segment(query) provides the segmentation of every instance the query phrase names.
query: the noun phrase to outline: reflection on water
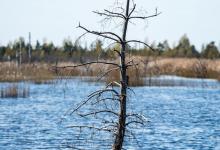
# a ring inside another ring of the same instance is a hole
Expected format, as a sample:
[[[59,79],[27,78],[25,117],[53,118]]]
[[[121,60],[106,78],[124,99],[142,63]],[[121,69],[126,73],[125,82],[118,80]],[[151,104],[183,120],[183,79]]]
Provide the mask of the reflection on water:
[[[129,108],[143,113],[148,117],[149,121],[145,128],[137,129],[135,131],[137,139],[141,147],[138,148],[136,140],[127,140],[125,144],[126,149],[136,150],[157,149],[194,149],[198,150],[202,149],[207,150],[211,149],[218,150],[220,146],[220,88],[219,84],[213,80],[187,80],[181,79],[181,82],[199,83],[204,83],[211,86],[182,86],[172,87],[168,86],[158,87],[134,87],[135,95],[130,93]],[[67,115],[63,122],[59,122],[67,110],[84,98],[89,93],[104,86],[101,84],[81,82],[75,78],[70,80],[61,81],[54,84],[44,84],[40,85],[30,84],[30,98],[6,99],[0,99],[0,150],[53,149],[74,149],[73,144],[82,141],[81,136],[77,136],[78,132],[65,126],[71,125],[74,118]],[[93,144],[91,149],[104,149],[104,147],[112,142],[110,139],[107,143],[94,138]],[[91,142],[89,141],[84,141],[80,144],[83,146]],[[100,138],[110,138],[110,136],[104,135]],[[6,83],[1,83],[0,87],[4,87]],[[92,136],[85,133],[85,136]],[[103,147],[94,147],[98,145]]]

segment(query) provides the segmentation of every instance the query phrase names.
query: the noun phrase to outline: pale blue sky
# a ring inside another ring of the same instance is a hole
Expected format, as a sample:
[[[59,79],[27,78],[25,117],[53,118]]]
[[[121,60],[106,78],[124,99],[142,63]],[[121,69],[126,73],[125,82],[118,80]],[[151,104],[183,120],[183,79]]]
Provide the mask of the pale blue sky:
[[[79,20],[84,25],[93,29],[100,29],[100,17],[90,12],[96,10],[101,10],[105,8],[110,8],[115,0],[0,0],[0,44],[5,44],[9,41],[12,41],[20,36],[27,38],[28,36],[28,32],[32,32],[32,43],[34,44],[37,39],[41,41],[44,39],[48,39],[48,41],[52,41],[57,45],[61,45],[64,38],[69,36],[73,39],[75,39],[82,33],[81,30],[75,28],[78,24]],[[203,43],[207,43],[213,40],[219,46],[220,38],[220,0],[136,0],[137,6],[141,8],[153,13],[156,7],[163,13],[156,18],[150,20],[146,23],[137,22],[136,25],[129,26],[129,31],[128,38],[134,38],[142,40],[154,41],[158,42],[167,39],[171,45],[175,42],[177,43],[180,37],[185,33],[186,33],[199,50],[202,44]],[[96,38],[90,37],[82,39],[84,40],[88,39],[88,43]],[[113,26],[111,26],[109,30],[113,30]]]

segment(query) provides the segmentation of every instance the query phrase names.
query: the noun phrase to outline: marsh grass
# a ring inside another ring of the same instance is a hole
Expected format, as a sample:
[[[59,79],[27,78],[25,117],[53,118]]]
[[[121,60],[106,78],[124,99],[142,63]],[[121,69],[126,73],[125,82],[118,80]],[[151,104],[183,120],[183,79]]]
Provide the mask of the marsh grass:
[[[20,66],[19,66],[15,63],[11,62],[8,62],[4,63],[0,63],[0,82],[12,82],[27,81],[31,81],[38,82],[50,80],[55,78],[53,74],[49,69],[49,65],[43,64],[23,64]]]
[[[207,78],[218,79],[220,82],[220,61],[218,60],[197,59],[177,58],[161,58],[135,57],[131,59],[137,60],[133,63],[140,64],[136,66],[129,67],[127,71],[129,78],[129,86],[143,86],[151,84],[151,77],[163,75],[173,75],[192,78]],[[45,64],[40,63],[30,64],[22,64],[20,67],[15,64],[17,63],[9,62],[0,63],[0,82],[8,82],[29,81],[33,82],[37,84],[53,84],[54,80],[59,78],[66,79],[78,76],[82,77],[86,77],[86,81],[93,82],[97,82],[97,79],[107,70],[111,69],[112,66],[99,65],[90,65],[83,67],[79,68],[75,68],[51,69],[54,64]],[[118,70],[114,70],[107,75],[99,81],[108,83],[112,81],[120,82],[120,75]],[[68,66],[75,65],[75,63],[62,62],[57,66]],[[112,61],[118,63],[118,60]],[[149,80],[145,80],[146,76]]]
[[[129,80],[129,86],[154,86],[161,85],[161,84],[170,86],[175,85],[174,81],[167,81],[165,82],[156,80],[152,80],[151,78],[163,75],[171,75],[184,77],[191,78],[214,79],[216,79],[220,81],[220,61],[218,60],[196,59],[186,59],[181,58],[177,59],[172,58],[164,59],[159,58],[155,59],[148,59],[140,61],[141,59],[142,58],[138,59],[135,60],[138,60],[134,63],[140,64],[138,66],[129,68],[127,72],[128,72]],[[106,78],[106,82],[113,81],[115,81],[114,80],[119,82],[119,74],[115,71],[114,71]]]
[[[128,69],[127,72],[129,78],[128,81],[128,86],[132,87],[139,86],[143,86],[147,84],[145,84],[144,75],[140,68],[136,67],[132,67]],[[114,81],[118,81],[116,82],[120,83],[120,75],[118,71],[113,71],[103,80],[107,83],[113,82]]]
[[[127,73],[129,77],[129,87],[140,86],[148,86],[161,85],[162,81],[152,80],[152,78],[163,75],[172,75],[185,77],[192,78],[210,78],[215,79],[219,78],[220,68],[220,60],[191,59],[181,58],[148,58],[149,57],[143,58],[135,57],[130,59],[135,60],[133,64],[139,64],[128,68]],[[95,82],[99,81],[109,83],[113,81],[120,83],[120,75],[119,70],[114,70],[109,73],[104,77],[100,78],[107,71],[112,69],[112,66],[97,64],[99,65],[91,65],[84,67],[71,70],[72,69],[67,69],[59,70],[58,76],[62,77],[66,76],[77,76],[86,77],[82,80],[89,82]],[[174,82],[170,83],[169,84],[167,80],[165,84],[171,86],[176,84]],[[75,64],[61,64],[61,66],[73,65]],[[119,63],[116,59],[114,62]]]
[[[5,87],[2,87],[1,90],[1,98],[25,98],[29,97],[30,90],[28,86],[20,86],[17,84],[11,84],[13,85],[9,85]]]
[[[190,59],[172,59],[174,60],[169,60],[169,62],[164,64],[162,63],[158,66],[160,71],[160,74],[165,75],[173,75],[191,78],[203,78],[203,79],[207,78],[214,79],[218,79],[220,71],[219,64],[220,66],[220,62],[215,60],[194,59],[188,60]]]

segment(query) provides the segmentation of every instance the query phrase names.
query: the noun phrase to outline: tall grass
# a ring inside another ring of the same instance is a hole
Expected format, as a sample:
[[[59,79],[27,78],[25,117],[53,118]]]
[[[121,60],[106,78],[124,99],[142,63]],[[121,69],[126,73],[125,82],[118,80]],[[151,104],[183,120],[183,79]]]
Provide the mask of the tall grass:
[[[49,65],[45,64],[23,64],[20,66],[19,66],[15,63],[11,62],[8,62],[4,63],[0,63],[0,82],[9,82],[28,81],[33,81],[37,82],[49,80],[54,78],[54,76],[49,69]]]
[[[136,86],[153,85],[156,83],[150,79],[153,77],[163,75],[175,75],[184,77],[201,78],[212,78],[216,79],[219,78],[220,68],[216,67],[220,65],[220,61],[218,60],[191,59],[173,58],[160,58],[138,57],[134,57],[130,59],[136,60],[132,63],[139,64],[128,68],[127,73],[129,77],[129,83],[128,81],[129,86]],[[88,76],[92,78],[86,78],[86,81],[91,81],[96,82],[99,77],[109,70],[113,69],[112,66],[107,65],[96,64],[98,65],[91,65],[76,69],[72,70],[73,69],[63,69],[58,71],[61,77],[69,74],[71,76]],[[120,82],[120,74],[119,70],[113,70],[104,77],[101,81],[108,83],[114,81]],[[61,64],[61,66],[70,65],[72,64]],[[113,61],[118,63],[118,60]],[[145,79],[147,76],[147,80]]]
[[[195,59],[168,59],[167,61],[162,59],[163,60],[159,60],[159,62],[157,65],[159,69],[160,74],[171,75],[175,75],[184,77],[197,78],[209,78],[216,79],[219,77],[220,69],[218,66],[220,65],[220,61],[213,60]],[[155,68],[154,65],[153,68]]]
[[[162,75],[174,75],[186,77],[201,78],[211,78],[220,80],[219,73],[220,75],[220,60],[191,59],[184,58],[160,58],[138,57],[135,56],[131,59],[135,60],[133,64],[139,64],[128,68],[127,72],[129,77],[129,86],[142,86],[151,83],[151,77]],[[99,76],[107,70],[111,69],[112,66],[107,65],[96,64],[85,66],[78,68],[64,68],[60,69],[56,68],[51,69],[54,65],[37,63],[35,64],[22,64],[21,66],[17,66],[16,63],[10,62],[0,63],[0,82],[8,82],[27,81],[32,81],[39,84],[44,83],[51,83],[53,79],[58,78],[67,78],[77,76],[84,76],[95,77]],[[120,82],[120,75],[118,70],[114,70],[107,75],[102,81],[108,82],[115,81]],[[75,65],[75,63],[60,62],[58,66],[68,66]],[[145,83],[144,77],[148,77],[150,83]],[[118,60],[112,61],[118,63]],[[90,80],[98,81],[92,78]]]
[[[16,84],[11,84],[13,85],[9,85],[3,88],[1,88],[1,92],[0,93],[1,93],[0,97],[3,98],[24,98],[29,97],[29,93],[30,93],[29,87],[25,86],[23,87],[19,86]]]
[[[145,82],[143,74],[140,68],[138,67],[130,67],[130,69],[129,67],[127,71],[128,79],[128,86],[134,87],[137,86],[144,86],[145,84]],[[116,70],[114,71],[113,71],[108,75],[107,75],[105,79],[104,79],[106,83],[111,83],[109,82],[118,81],[116,82],[120,83],[120,72]]]

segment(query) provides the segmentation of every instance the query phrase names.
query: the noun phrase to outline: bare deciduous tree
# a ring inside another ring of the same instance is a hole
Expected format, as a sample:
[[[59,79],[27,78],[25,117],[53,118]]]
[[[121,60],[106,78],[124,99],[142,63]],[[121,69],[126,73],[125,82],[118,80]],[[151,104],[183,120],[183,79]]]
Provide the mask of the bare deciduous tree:
[[[71,113],[75,113],[84,118],[87,117],[93,117],[96,119],[101,119],[100,125],[96,123],[92,125],[85,124],[83,125],[73,125],[70,127],[84,129],[89,129],[93,130],[113,133],[114,140],[112,146],[112,150],[119,150],[123,149],[123,145],[126,134],[133,136],[133,133],[128,129],[134,125],[143,125],[145,121],[144,116],[135,113],[131,113],[127,112],[127,93],[129,82],[129,78],[127,74],[127,69],[132,66],[139,65],[135,64],[133,60],[127,61],[126,58],[127,49],[127,45],[131,43],[139,43],[144,45],[148,47],[153,50],[147,43],[137,40],[126,40],[127,34],[128,26],[131,21],[137,19],[145,20],[159,15],[157,9],[153,15],[145,16],[135,16],[136,4],[131,0],[126,0],[126,8],[120,7],[118,8],[122,11],[116,11],[104,10],[103,12],[95,11],[93,12],[107,19],[117,18],[122,20],[123,24],[123,30],[121,36],[116,33],[112,32],[103,32],[90,30],[84,26],[83,27],[80,23],[77,27],[81,29],[86,32],[82,36],[88,34],[92,34],[102,38],[111,40],[115,43],[120,44],[120,50],[114,49],[118,56],[120,60],[119,64],[113,62],[99,61],[90,62],[74,66],[70,66],[58,67],[61,69],[69,68],[73,68],[95,64],[100,64],[109,65],[113,66],[99,77],[101,78],[107,75],[111,72],[117,70],[120,74],[120,82],[114,81],[110,82],[105,88],[94,92],[89,95],[87,99],[81,102]],[[89,105],[93,107],[85,109],[85,106]],[[108,117],[102,117],[108,115]]]

